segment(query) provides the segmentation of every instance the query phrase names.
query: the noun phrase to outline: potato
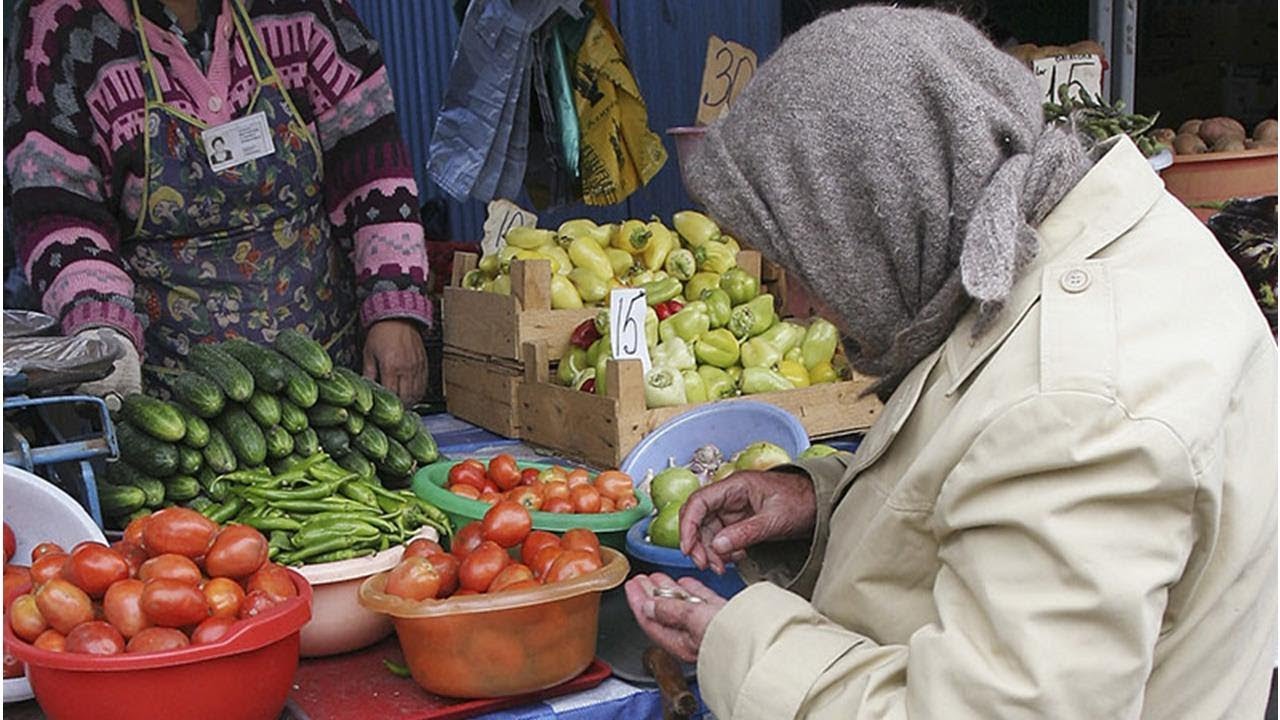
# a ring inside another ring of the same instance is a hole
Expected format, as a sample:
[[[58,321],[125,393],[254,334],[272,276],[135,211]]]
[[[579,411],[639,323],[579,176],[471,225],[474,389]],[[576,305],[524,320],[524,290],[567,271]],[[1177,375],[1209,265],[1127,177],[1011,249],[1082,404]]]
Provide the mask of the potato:
[[[1176,155],[1191,155],[1204,153],[1209,150],[1203,140],[1197,135],[1190,133],[1178,133],[1173,142],[1173,148]]]
[[[1221,137],[1210,146],[1210,152],[1228,152],[1241,151],[1245,149],[1244,138],[1229,136]]]
[[[1277,121],[1274,119],[1265,119],[1257,124],[1253,130],[1252,139],[1260,146],[1277,146]]]
[[[1228,139],[1235,139],[1240,141],[1242,148],[1243,140],[1247,135],[1244,127],[1236,120],[1226,117],[1216,117],[1204,121],[1200,126],[1198,133],[1201,138],[1211,147]]]
[[[1244,148],[1247,150],[1252,150],[1261,147],[1258,142],[1252,139],[1246,139],[1244,142]]]
[[[1153,130],[1150,134],[1151,138],[1157,143],[1169,146],[1172,146],[1177,133],[1172,128],[1160,128]]]
[[[1200,126],[1203,121],[1200,119],[1189,119],[1180,125],[1177,131],[1177,134],[1191,134],[1195,135],[1199,133]]]

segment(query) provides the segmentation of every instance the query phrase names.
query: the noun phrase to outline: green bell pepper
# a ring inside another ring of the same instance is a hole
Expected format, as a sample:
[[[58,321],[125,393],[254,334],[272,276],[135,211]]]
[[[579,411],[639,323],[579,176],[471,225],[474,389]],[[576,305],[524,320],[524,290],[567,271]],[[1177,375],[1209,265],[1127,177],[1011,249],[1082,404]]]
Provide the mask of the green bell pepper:
[[[718,287],[721,281],[721,276],[715,273],[699,272],[687,281],[685,288],[685,297],[692,300],[701,299],[706,290]]]
[[[655,366],[667,367],[679,371],[695,369],[697,364],[694,354],[688,343],[677,336],[658,344],[651,353],[651,360]]]
[[[676,212],[672,218],[673,224],[682,239],[691,246],[698,247],[712,241],[718,241],[722,233],[717,224],[705,215],[696,211],[687,210]]]
[[[486,291],[508,296],[511,294],[511,279],[510,275],[505,273],[497,276],[488,287]]]
[[[795,387],[800,388],[809,387],[811,383],[809,375],[807,371],[801,363],[790,361],[783,361],[778,364],[777,372],[792,383]]]
[[[732,397],[737,394],[737,388],[734,380],[728,373],[721,369],[710,365],[701,365],[696,371],[705,385],[705,392],[708,400],[718,400]]]
[[[574,266],[578,268],[584,268],[602,279],[606,279],[612,276],[613,267],[603,249],[593,240],[586,237],[578,237],[571,242],[567,249],[568,255]]]
[[[671,336],[676,336],[687,342],[693,342],[703,333],[710,329],[710,318],[705,304],[701,300],[690,303],[673,315],[662,321],[659,326],[659,335],[664,342]]]
[[[778,349],[761,337],[749,338],[742,344],[740,350],[741,362],[744,367],[757,367],[772,368],[782,360],[782,355]]]
[[[729,323],[727,327],[736,337],[743,339],[761,334],[770,328],[774,323],[776,318],[773,303],[773,295],[765,293],[759,296],[745,304],[737,306],[733,309]]]
[[[646,293],[646,302],[650,307],[672,299],[679,295],[683,289],[681,282],[676,278],[668,276],[658,280],[647,282],[642,286]]]
[[[594,365],[596,383],[594,392],[598,395],[606,395],[606,389],[607,367],[608,362],[611,358],[611,350],[609,347],[607,339],[601,339],[605,341],[604,351],[600,352]]]
[[[840,336],[834,324],[822,318],[816,318],[810,323],[801,346],[804,366],[809,369],[823,362],[831,362]]]
[[[483,290],[485,283],[489,278],[480,270],[474,269],[465,273],[462,280],[461,286],[466,289],[475,290]]]
[[[610,352],[609,341],[607,335],[607,327],[606,333],[600,338],[591,343],[587,350],[586,367],[594,367],[602,354],[607,356]]]
[[[735,365],[724,370],[731,378],[735,385],[735,390],[739,392],[742,378],[743,369],[741,365]]]
[[[604,308],[597,311],[593,321],[596,329],[600,336],[606,338],[609,336],[610,321],[608,308]]]
[[[659,335],[660,323],[655,309],[651,306],[646,308],[644,328],[647,348],[654,348],[659,342]]]
[[[749,302],[757,296],[759,291],[759,280],[741,268],[734,268],[721,275],[718,286],[728,294],[731,304],[735,306]]]
[[[697,270],[721,273],[725,273],[736,266],[736,256],[721,242],[710,241],[696,248],[693,252],[697,265]]]
[[[582,267],[576,267],[568,273],[568,278],[578,292],[584,303],[595,304],[599,303],[607,297],[609,290],[606,280],[598,276],[594,272]]]
[[[695,370],[685,370],[681,373],[684,381],[686,400],[689,403],[702,403],[708,400],[707,390],[706,385],[701,375]]]
[[[694,253],[686,249],[679,249],[671,251],[666,258],[664,266],[666,273],[682,281],[689,281],[697,271],[697,265]]]
[[[783,359],[785,360],[803,363],[803,358],[801,348],[797,346],[792,348],[784,354]]]
[[[740,355],[739,345],[732,333],[724,329],[718,329],[705,332],[697,340],[694,345],[694,352],[698,361],[721,368],[729,368],[738,362]]]
[[[711,328],[720,328],[726,326],[731,316],[732,304],[727,293],[719,288],[715,287],[704,291],[700,297],[706,306]]]
[[[743,368],[741,380],[741,388],[744,395],[748,395],[794,389],[795,385],[785,377],[771,369],[756,367]]]
[[[767,342],[778,350],[784,357],[793,349],[799,347],[806,333],[806,328],[791,322],[784,321],[776,324],[758,337]]]
[[[588,367],[578,373],[572,380],[570,386],[576,390],[581,390],[584,383],[588,381],[596,379],[596,371],[594,367]]]
[[[815,443],[806,448],[796,459],[805,459],[826,457],[838,453],[839,450],[829,445],[819,443]]]
[[[557,372],[557,378],[562,385],[570,386],[575,376],[583,370],[589,367],[587,360],[587,350],[573,346],[560,360]]]
[[[650,408],[682,405],[687,403],[685,384],[682,373],[669,367],[654,366],[645,375],[644,381],[646,406]]]

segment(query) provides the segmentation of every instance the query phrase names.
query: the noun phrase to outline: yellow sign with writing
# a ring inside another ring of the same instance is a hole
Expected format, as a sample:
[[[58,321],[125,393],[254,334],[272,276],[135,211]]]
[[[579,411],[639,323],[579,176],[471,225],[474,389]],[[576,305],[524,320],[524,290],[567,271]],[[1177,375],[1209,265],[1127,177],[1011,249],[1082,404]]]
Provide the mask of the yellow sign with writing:
[[[728,111],[733,101],[754,75],[757,65],[757,56],[752,50],[736,42],[723,40],[714,35],[709,38],[696,120],[696,125],[707,125]]]

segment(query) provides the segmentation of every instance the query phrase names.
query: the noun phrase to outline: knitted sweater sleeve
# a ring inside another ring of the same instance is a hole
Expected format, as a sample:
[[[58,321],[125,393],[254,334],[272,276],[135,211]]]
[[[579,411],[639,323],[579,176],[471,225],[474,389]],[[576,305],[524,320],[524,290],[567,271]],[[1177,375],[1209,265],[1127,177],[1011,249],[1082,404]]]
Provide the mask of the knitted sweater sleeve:
[[[392,92],[379,47],[346,0],[322,0],[316,9],[316,24],[310,38],[308,89],[324,154],[326,205],[335,236],[352,242],[362,326],[390,318],[409,318],[429,327],[434,320],[427,294],[427,257],[411,160],[399,131]]]

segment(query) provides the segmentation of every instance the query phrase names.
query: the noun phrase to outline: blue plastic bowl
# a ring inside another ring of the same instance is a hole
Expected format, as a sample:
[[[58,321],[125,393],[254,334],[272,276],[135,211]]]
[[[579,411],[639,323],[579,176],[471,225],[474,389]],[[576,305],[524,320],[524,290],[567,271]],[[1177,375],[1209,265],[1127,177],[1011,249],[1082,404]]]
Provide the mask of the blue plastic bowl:
[[[632,567],[634,572],[645,573],[661,572],[675,579],[688,576],[694,577],[721,596],[730,598],[747,586],[732,563],[727,565],[725,575],[717,575],[711,570],[699,570],[688,556],[684,555],[680,550],[656,545],[647,540],[647,530],[653,517],[648,517],[632,526],[626,536],[626,552],[633,559]]]
[[[638,482],[642,481],[647,471],[652,469],[655,473],[667,468],[670,458],[679,466],[688,463],[697,449],[708,444],[717,446],[727,459],[754,442],[767,441],[779,445],[794,458],[810,445],[807,432],[797,418],[777,406],[751,400],[734,400],[710,403],[670,419],[640,441],[626,457],[620,468]]]

